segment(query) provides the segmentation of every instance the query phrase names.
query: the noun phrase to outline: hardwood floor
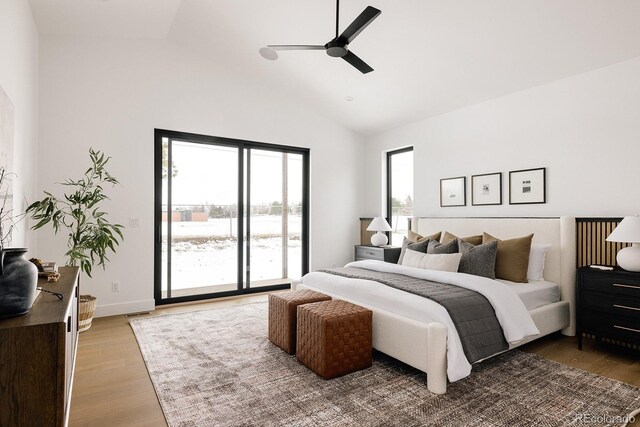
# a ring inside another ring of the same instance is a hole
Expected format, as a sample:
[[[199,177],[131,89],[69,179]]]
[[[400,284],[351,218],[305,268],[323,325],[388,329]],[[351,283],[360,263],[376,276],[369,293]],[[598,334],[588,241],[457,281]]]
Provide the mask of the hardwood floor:
[[[162,426],[166,423],[135,338],[125,315],[94,319],[92,329],[80,334],[71,407],[70,426]],[[543,357],[640,387],[640,359],[639,354],[585,339],[583,352],[577,349],[575,338],[555,334],[524,346],[523,350],[535,353]],[[218,300],[211,302],[159,308],[151,316],[213,308],[268,300],[266,295],[252,295]],[[640,427],[640,416],[637,419],[633,426]]]
[[[94,319],[91,329],[80,334],[77,353],[76,368],[71,403],[70,426],[165,426],[166,422],[134,335],[128,323],[129,318],[123,315]],[[146,316],[154,316],[166,314],[200,310],[268,300],[266,295],[253,295],[219,300],[211,302],[163,307]]]

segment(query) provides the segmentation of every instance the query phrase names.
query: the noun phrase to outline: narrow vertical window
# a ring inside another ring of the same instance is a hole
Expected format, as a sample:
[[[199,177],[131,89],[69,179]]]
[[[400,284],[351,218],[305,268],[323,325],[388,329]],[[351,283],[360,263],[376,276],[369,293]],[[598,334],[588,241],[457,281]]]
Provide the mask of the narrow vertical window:
[[[389,244],[395,246],[402,246],[403,236],[406,236],[408,229],[408,220],[414,215],[413,202],[414,195],[413,190],[413,147],[409,147],[398,150],[387,152],[387,215],[389,223],[392,228],[390,235]]]

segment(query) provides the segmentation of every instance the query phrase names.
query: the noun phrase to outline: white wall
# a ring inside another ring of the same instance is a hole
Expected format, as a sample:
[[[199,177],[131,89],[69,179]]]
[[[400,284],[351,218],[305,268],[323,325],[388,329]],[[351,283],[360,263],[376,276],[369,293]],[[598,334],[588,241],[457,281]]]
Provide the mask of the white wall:
[[[638,164],[640,157],[640,58],[631,60],[414,123],[368,139],[363,186],[367,191],[360,209],[361,217],[379,214],[384,196],[380,187],[369,184],[382,182],[384,176],[381,160],[383,151],[409,145],[414,145],[414,168],[415,216],[621,216],[640,213],[640,168]],[[547,166],[547,203],[543,205],[508,205],[508,171]],[[470,175],[493,172],[503,172],[503,206],[470,206]],[[467,176],[467,207],[443,208],[439,207],[439,180],[444,177]]]
[[[93,280],[83,279],[83,291],[99,296],[99,314],[113,314],[153,308],[153,128],[162,128],[311,148],[312,167],[311,230],[311,269],[343,264],[352,258],[352,245],[358,241],[358,216],[374,216],[381,212],[384,179],[382,163],[383,151],[409,145],[415,146],[415,215],[458,216],[616,216],[640,213],[640,199],[637,190],[640,174],[636,162],[640,155],[640,59],[635,59],[421,121],[367,139],[364,146],[356,135],[277,92],[188,51],[164,41],[101,40],[46,37],[40,40],[40,128],[38,189],[52,189],[54,182],[82,173],[87,164],[88,147],[103,149],[114,158],[110,168],[122,183],[109,206],[112,220],[127,225],[129,218],[140,218],[141,228],[127,228],[125,242],[105,272],[97,271]],[[439,178],[503,171],[505,205],[490,207],[470,207],[458,208],[439,208]],[[508,170],[547,166],[548,204],[542,205],[508,206]],[[38,255],[64,262],[65,237],[39,231]],[[110,282],[120,280],[121,293],[111,293]]]
[[[26,207],[24,201],[33,197],[35,189],[37,168],[36,159],[38,104],[38,35],[28,2],[21,0],[2,0],[0,4],[0,85],[11,100],[14,106],[14,154],[12,171],[17,175],[13,178],[14,199],[13,209],[15,213],[23,212]],[[10,245],[16,247],[25,246],[31,248],[29,255],[34,256],[35,243],[34,234],[26,233],[27,221],[22,221],[13,234],[13,239]]]
[[[360,177],[361,140],[352,133],[279,94],[224,68],[223,64],[209,62],[165,41],[102,40],[98,39],[42,38],[41,42],[40,157],[41,168],[37,185],[43,189],[57,189],[53,183],[81,174],[87,166],[89,146],[103,150],[112,157],[111,171],[123,185],[110,193],[113,200],[108,206],[113,221],[127,225],[130,218],[140,218],[140,228],[126,228],[126,240],[105,271],[97,270],[92,280],[82,278],[82,292],[97,295],[99,304],[98,315],[104,315],[153,309],[153,205],[154,201],[153,162],[153,128],[159,128],[311,148],[311,269],[344,264],[352,258],[353,245],[358,239],[358,185]],[[38,253],[46,258],[64,262],[65,238],[44,230],[39,237]],[[112,294],[110,283],[115,280],[121,281],[121,292]]]

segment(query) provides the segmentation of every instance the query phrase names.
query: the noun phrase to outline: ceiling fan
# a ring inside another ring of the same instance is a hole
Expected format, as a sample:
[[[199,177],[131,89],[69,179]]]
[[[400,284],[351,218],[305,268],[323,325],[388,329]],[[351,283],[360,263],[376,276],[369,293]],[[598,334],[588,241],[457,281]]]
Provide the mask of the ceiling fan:
[[[340,57],[364,74],[371,72],[373,69],[361,59],[348,49],[350,43],[376,18],[381,14],[380,10],[373,7],[369,6],[339,35],[339,0],[337,0],[336,15],[336,34],[335,38],[323,45],[268,45],[259,50],[260,54],[266,59],[275,60],[279,57],[277,51],[286,50],[325,50],[328,55],[332,57]]]

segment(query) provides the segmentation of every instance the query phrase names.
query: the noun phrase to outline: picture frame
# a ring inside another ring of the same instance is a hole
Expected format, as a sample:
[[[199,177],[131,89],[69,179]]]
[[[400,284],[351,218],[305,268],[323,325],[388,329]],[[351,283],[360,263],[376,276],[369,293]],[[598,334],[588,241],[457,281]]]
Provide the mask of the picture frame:
[[[513,171],[509,171],[509,205],[524,204],[542,204],[546,203],[546,168],[537,168],[533,169],[529,169]]]
[[[445,178],[440,180],[440,207],[455,207],[466,206],[466,177]]]
[[[471,180],[471,202],[472,206],[502,205],[503,201],[502,195],[503,191],[502,186],[502,172],[498,172],[494,173],[472,175]]]

